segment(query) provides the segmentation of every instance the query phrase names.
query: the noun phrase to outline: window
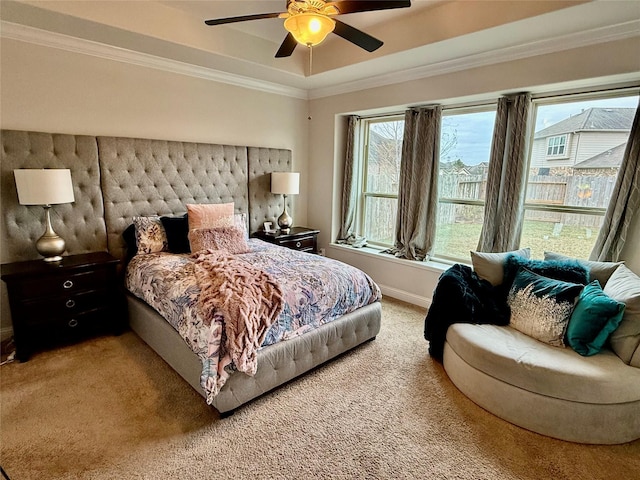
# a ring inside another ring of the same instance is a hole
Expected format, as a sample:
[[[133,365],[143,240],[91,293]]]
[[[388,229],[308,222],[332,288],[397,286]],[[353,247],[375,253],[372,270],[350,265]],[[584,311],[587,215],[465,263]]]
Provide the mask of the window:
[[[450,260],[470,262],[470,251],[477,248],[484,217],[485,194],[489,159],[495,119],[495,105],[489,108],[461,109],[445,110],[443,114],[440,149],[438,209],[434,256]]]
[[[529,155],[530,167],[528,177],[523,228],[520,245],[532,248],[532,257],[542,258],[545,251],[559,252],[573,257],[588,258],[599,232],[605,212],[610,200],[638,102],[638,94],[622,94],[603,96],[576,96],[534,101],[535,125]],[[566,135],[555,135],[549,138],[549,131],[558,133],[571,131],[573,148],[567,152]],[[547,162],[546,156],[563,154],[566,159]]]
[[[379,119],[362,120],[363,143],[363,193],[360,206],[361,212],[361,230],[369,243],[385,246],[391,246],[394,242],[397,208],[399,177],[403,135],[405,118],[401,115]]]
[[[566,142],[567,136],[565,135],[552,137],[548,138],[547,156],[562,156],[565,154]]]
[[[440,150],[439,200],[435,249],[434,254],[441,258],[470,261],[469,251],[476,249],[483,221],[486,180],[496,106],[486,107],[445,110],[443,115]],[[362,120],[362,193],[359,206],[360,230],[370,244],[388,247],[394,244],[398,196],[399,177],[404,127],[404,115]]]
[[[520,247],[531,247],[533,258],[543,258],[544,251],[552,251],[575,257],[588,258],[600,230],[605,212],[611,198],[639,99],[638,88],[624,90],[535,99],[532,108],[532,125],[529,146],[529,163]],[[483,224],[486,186],[495,115],[495,105],[444,109],[440,143],[437,222],[434,254],[435,258],[470,263],[469,252],[476,249]],[[404,114],[362,119],[359,161],[362,172],[358,179],[361,193],[358,203],[358,233],[365,236],[370,244],[386,247],[394,245],[401,157],[404,128]]]

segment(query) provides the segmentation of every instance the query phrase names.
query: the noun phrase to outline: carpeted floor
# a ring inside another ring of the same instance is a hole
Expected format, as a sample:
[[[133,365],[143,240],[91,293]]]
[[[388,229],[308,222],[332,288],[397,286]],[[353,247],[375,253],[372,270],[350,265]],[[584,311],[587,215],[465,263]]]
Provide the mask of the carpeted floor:
[[[389,298],[383,301],[383,328],[377,339],[325,366],[241,408],[235,415],[221,421],[202,399],[131,331],[119,337],[105,337],[36,355],[27,363],[12,363],[1,367],[1,465],[12,480],[47,479],[354,479],[631,479],[640,477],[640,441],[618,446],[587,446],[550,439],[505,423],[472,403],[451,384],[440,365],[430,359],[422,333],[425,310]]]

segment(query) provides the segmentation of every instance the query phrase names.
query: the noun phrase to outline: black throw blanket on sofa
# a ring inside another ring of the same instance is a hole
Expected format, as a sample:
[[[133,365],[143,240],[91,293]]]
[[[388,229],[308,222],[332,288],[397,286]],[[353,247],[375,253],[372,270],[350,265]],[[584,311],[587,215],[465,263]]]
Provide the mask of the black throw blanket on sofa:
[[[466,323],[508,325],[510,318],[510,311],[506,301],[506,293],[503,288],[493,287],[490,282],[481,279],[472,271],[471,267],[460,264],[455,264],[441,275],[433,296],[432,303],[425,319],[424,336],[429,342],[429,353],[435,359],[442,362],[447,329],[452,323]]]

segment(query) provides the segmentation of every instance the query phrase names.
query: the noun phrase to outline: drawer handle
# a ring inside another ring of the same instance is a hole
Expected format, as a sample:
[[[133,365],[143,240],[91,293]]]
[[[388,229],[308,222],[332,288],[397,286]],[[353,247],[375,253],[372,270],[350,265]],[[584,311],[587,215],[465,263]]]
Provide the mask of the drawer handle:
[[[76,304],[76,302],[72,299],[70,299],[66,301],[65,306],[68,308],[74,308]]]
[[[78,324],[78,321],[75,319],[71,319],[68,323],[69,327],[75,328]]]
[[[296,241],[296,248],[300,248],[302,244],[299,240],[297,243]]]
[[[68,289],[72,288],[73,286],[73,282],[70,280],[66,280],[63,284],[63,288]]]

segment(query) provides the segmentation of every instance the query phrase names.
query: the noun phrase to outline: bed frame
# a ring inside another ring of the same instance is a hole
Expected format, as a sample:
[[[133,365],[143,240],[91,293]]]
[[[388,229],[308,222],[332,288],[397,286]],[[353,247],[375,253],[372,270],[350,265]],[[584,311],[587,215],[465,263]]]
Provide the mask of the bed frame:
[[[42,232],[41,211],[18,204],[12,170],[18,168],[71,168],[76,202],[52,208],[54,228],[67,242],[67,253],[72,254],[106,250],[123,260],[126,253],[122,233],[136,215],[168,215],[185,213],[185,203],[235,203],[236,212],[247,212],[250,232],[259,230],[264,221],[273,221],[283,209],[281,196],[270,194],[270,172],[291,171],[291,150],[114,137],[86,136],[2,130],[1,185],[2,218],[0,234],[0,259],[2,263],[39,258],[34,248],[29,248]],[[253,377],[237,371],[230,377],[212,405],[221,413],[230,412],[243,404],[376,336],[380,328],[381,306],[377,301],[303,336],[263,348],[258,354],[258,373]],[[204,396],[200,383],[201,362],[171,325],[153,309],[133,295],[127,295],[130,327],[195,389]],[[4,284],[2,305],[8,305]],[[8,311],[2,311],[3,318],[8,318]]]

